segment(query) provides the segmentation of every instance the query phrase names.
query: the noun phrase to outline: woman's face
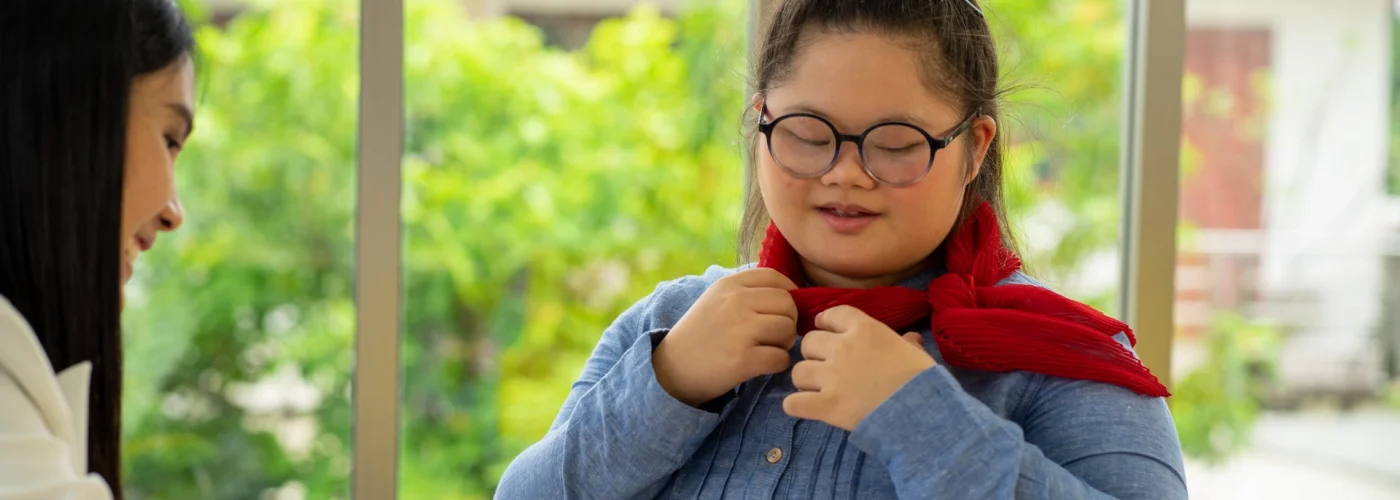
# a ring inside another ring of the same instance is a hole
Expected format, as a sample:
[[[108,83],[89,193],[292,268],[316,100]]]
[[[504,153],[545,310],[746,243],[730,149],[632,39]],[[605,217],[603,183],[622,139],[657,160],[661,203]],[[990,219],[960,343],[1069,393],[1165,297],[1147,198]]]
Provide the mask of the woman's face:
[[[160,232],[176,230],[182,224],[184,215],[176,191],[174,164],[192,129],[194,71],[189,57],[182,57],[162,70],[135,77],[131,91],[127,132],[121,237],[122,259],[121,278],[123,285],[130,279],[135,261],[142,252],[151,248]]]
[[[801,178],[791,175],[769,153],[767,136],[758,134],[758,183],[771,218],[802,257],[807,276],[817,285],[861,288],[889,284],[919,272],[929,255],[940,245],[959,215],[966,185],[977,175],[967,171],[966,141],[974,141],[975,164],[979,165],[996,130],[993,119],[979,116],[968,131],[934,154],[931,170],[915,183],[896,187],[880,183],[866,173],[854,142],[842,142],[835,166],[817,178]],[[790,113],[805,112],[824,117],[843,134],[858,135],[875,124],[891,121],[912,123],[934,137],[944,137],[967,117],[965,113],[929,91],[920,76],[918,56],[904,45],[875,34],[815,34],[795,60],[790,77],[764,94],[770,120]]]

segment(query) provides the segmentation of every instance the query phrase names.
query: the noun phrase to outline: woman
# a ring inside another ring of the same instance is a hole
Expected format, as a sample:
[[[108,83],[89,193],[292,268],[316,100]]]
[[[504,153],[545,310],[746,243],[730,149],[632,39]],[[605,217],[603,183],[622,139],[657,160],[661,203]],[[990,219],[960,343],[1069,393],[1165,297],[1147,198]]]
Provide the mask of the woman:
[[[740,238],[762,241],[756,266],[720,268],[664,282],[606,329],[547,434],[512,462],[500,482],[497,498],[721,499],[1186,499],[1182,457],[1162,385],[1132,354],[1133,334],[1128,326],[1039,285],[1023,273],[1005,222],[997,49],[982,12],[974,0],[781,0],[756,55],[757,96],[750,104],[751,188]]]
[[[122,372],[119,316],[123,301],[121,291],[139,255],[154,244],[159,233],[178,229],[184,216],[174,190],[173,165],[192,128],[193,89],[192,32],[173,0],[0,1],[0,409],[0,498],[120,499],[120,405]]]

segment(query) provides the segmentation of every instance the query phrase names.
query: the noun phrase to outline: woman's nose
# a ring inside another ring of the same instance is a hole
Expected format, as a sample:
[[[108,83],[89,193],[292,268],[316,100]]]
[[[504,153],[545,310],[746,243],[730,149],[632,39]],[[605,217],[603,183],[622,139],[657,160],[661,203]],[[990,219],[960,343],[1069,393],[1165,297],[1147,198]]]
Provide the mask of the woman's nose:
[[[182,205],[177,197],[170,200],[162,211],[159,216],[160,222],[160,229],[163,231],[172,231],[176,230],[183,224],[184,218],[184,211]]]
[[[856,145],[851,143],[845,143],[841,148],[833,166],[826,174],[822,175],[821,180],[824,184],[848,187],[859,187],[869,189],[875,187],[876,182],[865,170]]]

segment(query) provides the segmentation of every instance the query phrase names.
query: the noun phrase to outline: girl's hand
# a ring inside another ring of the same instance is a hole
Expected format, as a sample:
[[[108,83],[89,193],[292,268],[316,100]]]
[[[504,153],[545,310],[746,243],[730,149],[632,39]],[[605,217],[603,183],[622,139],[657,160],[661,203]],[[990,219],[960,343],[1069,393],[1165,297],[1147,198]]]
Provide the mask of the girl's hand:
[[[659,344],[653,354],[653,365],[658,383],[674,398],[692,406],[699,406],[724,394],[743,382],[761,375],[781,373],[791,365],[790,351],[796,340],[797,307],[789,291],[798,287],[774,269],[754,268],[722,278],[709,287]]]
[[[816,330],[808,333],[802,341],[801,350],[805,359],[792,368],[792,382],[799,391],[784,399],[784,411],[792,417],[822,421],[850,432],[875,409],[920,372],[935,365],[933,358],[923,349],[921,336],[917,333],[896,334],[888,327],[857,309],[847,306],[838,306],[820,313],[815,319]]]

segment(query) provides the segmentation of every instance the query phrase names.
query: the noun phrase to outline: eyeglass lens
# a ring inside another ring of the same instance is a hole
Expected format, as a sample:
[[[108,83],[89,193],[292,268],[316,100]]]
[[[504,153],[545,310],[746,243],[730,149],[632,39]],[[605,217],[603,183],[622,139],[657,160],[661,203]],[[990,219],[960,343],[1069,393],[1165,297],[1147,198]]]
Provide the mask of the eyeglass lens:
[[[881,181],[895,184],[911,182],[924,174],[931,164],[933,150],[926,136],[916,128],[901,124],[885,124],[872,129],[865,134],[861,147],[861,157],[870,173]],[[795,175],[807,177],[823,174],[837,158],[839,140],[836,131],[823,121],[812,116],[788,116],[775,123],[770,138],[771,154],[776,161]]]

